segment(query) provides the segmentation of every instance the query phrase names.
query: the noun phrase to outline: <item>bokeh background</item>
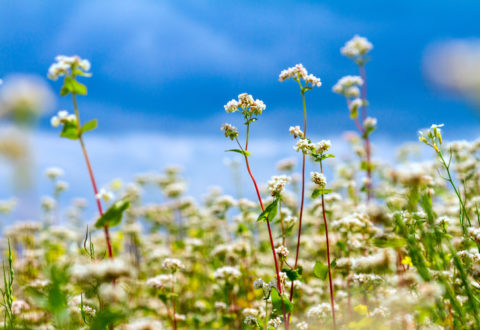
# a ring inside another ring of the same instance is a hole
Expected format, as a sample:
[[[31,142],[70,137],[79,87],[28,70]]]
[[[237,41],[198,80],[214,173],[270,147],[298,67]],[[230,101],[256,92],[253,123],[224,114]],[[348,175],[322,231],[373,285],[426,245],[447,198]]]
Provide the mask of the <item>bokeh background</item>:
[[[225,160],[236,158],[224,151],[232,146],[219,129],[223,121],[241,126],[240,118],[225,113],[222,105],[244,91],[266,102],[267,109],[259,122],[254,124],[251,147],[253,154],[252,165],[260,181],[265,181],[274,173],[276,161],[286,157],[297,157],[287,128],[302,122],[301,101],[297,86],[292,82],[278,83],[280,70],[302,62],[309,71],[322,79],[323,86],[309,93],[307,98],[311,133],[315,138],[332,139],[334,152],[341,157],[348,156],[349,150],[342,138],[342,132],[354,129],[343,98],[331,92],[331,88],[341,76],[358,73],[355,64],[340,55],[340,47],[355,34],[367,37],[374,45],[367,67],[369,114],[378,118],[378,129],[373,135],[375,157],[393,160],[397,146],[409,141],[417,141],[417,130],[435,123],[444,123],[446,139],[474,139],[480,133],[476,93],[480,78],[480,42],[476,39],[480,32],[480,3],[476,1],[406,1],[396,2],[372,1],[144,1],[28,1],[0,1],[0,78],[4,80],[3,89],[14,74],[32,74],[46,79],[46,73],[56,54],[79,55],[92,61],[92,78],[82,80],[89,88],[89,95],[78,100],[83,119],[99,118],[99,128],[85,138],[100,187],[119,177],[129,181],[138,173],[161,170],[168,164],[180,164],[189,183],[189,192],[198,198],[212,185],[222,185],[226,192],[233,193],[232,174]],[[49,126],[50,116],[60,109],[72,110],[71,99],[58,96],[38,121],[28,138],[34,152],[29,161],[33,178],[27,191],[19,192],[13,174],[16,165],[4,159],[0,161],[0,199],[6,199],[15,194],[22,194],[19,217],[32,217],[40,211],[40,197],[52,191],[43,173],[49,165],[64,168],[70,188],[62,198],[65,204],[75,196],[86,197],[92,206],[91,188],[78,143],[58,138],[58,130]],[[58,95],[61,82],[49,82],[48,86]],[[0,127],[9,135],[8,120],[4,120]],[[251,187],[245,182],[245,192]]]

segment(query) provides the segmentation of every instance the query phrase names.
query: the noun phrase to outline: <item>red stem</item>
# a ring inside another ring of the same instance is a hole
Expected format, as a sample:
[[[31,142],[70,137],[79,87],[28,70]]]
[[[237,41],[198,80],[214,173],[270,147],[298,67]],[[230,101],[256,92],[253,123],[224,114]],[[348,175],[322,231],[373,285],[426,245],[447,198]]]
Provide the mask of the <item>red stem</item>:
[[[323,195],[321,196],[322,202],[322,211],[325,229],[327,251],[328,270],[329,278],[330,295],[331,305],[333,324],[334,329],[336,330],[335,306],[334,302],[333,289],[331,270],[330,254],[329,243],[328,229],[326,216],[325,209],[324,197]]]
[[[367,189],[367,202],[371,201],[372,195],[372,173],[370,163],[371,165],[371,152],[370,141],[369,136],[365,136],[365,145],[367,165],[367,176],[368,180]],[[361,89],[361,96],[363,101],[362,113],[362,117],[364,121],[367,117],[367,107],[366,103],[367,97],[367,82],[366,71],[364,65],[360,65],[359,68],[360,75],[363,81]]]
[[[87,166],[90,178],[94,192],[97,206],[100,216],[103,216],[103,212],[101,203],[100,199],[96,198],[96,196],[98,193],[96,182],[91,165],[86,149],[84,142],[82,137],[79,138],[80,142],[83,153]],[[109,230],[108,226],[104,226],[104,231],[108,250],[108,254],[110,259],[113,259],[113,253],[110,239]]]
[[[268,220],[266,221],[269,234],[269,238],[272,251],[274,260],[275,267],[277,278],[277,283],[279,294],[282,295],[282,290],[281,286],[279,270],[277,256],[275,250],[272,233],[270,224]],[[264,207],[260,193],[255,179],[251,171],[249,165],[248,158],[245,154],[245,160],[248,172],[253,182],[257,195],[262,211],[264,211]],[[282,301],[283,315],[283,319],[286,330],[288,330],[289,326],[287,322],[284,303]]]

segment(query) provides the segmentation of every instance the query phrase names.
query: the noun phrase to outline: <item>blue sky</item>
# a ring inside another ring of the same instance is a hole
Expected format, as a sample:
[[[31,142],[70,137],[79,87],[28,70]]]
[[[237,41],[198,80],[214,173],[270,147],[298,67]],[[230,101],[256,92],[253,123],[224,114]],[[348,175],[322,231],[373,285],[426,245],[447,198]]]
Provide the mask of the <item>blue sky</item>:
[[[340,55],[339,48],[356,33],[366,37],[375,45],[367,68],[370,115],[378,118],[377,142],[397,145],[406,140],[415,140],[417,130],[433,123],[446,123],[446,132],[453,138],[473,138],[480,121],[474,109],[461,99],[437,89],[426,81],[422,68],[423,53],[430,44],[455,39],[470,39],[479,37],[480,2],[474,1],[349,1],[150,1],[146,0],[124,1],[17,1],[0,1],[0,78],[17,72],[45,75],[55,56],[77,54],[91,60],[93,77],[85,81],[89,88],[89,96],[79,99],[83,119],[98,118],[101,125],[93,136],[98,145],[97,166],[101,182],[107,182],[117,176],[131,177],[133,172],[157,169],[169,162],[183,162],[192,179],[203,177],[197,163],[200,156],[204,168],[215,168],[224,156],[223,150],[229,147],[219,131],[220,124],[226,121],[241,124],[235,118],[224,113],[223,105],[241,92],[248,92],[267,103],[267,110],[255,127],[255,138],[289,142],[288,127],[302,122],[301,104],[297,86],[292,82],[278,83],[278,75],[282,69],[300,62],[322,79],[323,86],[309,93],[307,98],[311,131],[320,138],[340,139],[341,132],[355,128],[348,117],[344,100],[331,92],[331,87],[342,75],[358,73],[353,63]],[[62,164],[70,174],[77,169],[67,161],[75,157],[66,147],[57,153],[46,149],[56,131],[50,127],[48,115],[40,122],[38,135],[45,138],[39,144],[37,167]],[[269,164],[280,156],[295,156],[289,144],[283,151],[271,154],[259,162]],[[122,165],[112,169],[108,164],[117,161],[122,152],[127,152]],[[121,140],[126,145],[136,140],[130,154],[115,142]],[[59,99],[58,107],[71,109],[70,99]],[[219,145],[217,150],[198,145],[199,141]],[[228,180],[219,178],[212,169],[213,183],[222,184]],[[168,148],[174,141],[184,141],[183,147]],[[205,182],[200,181],[194,191],[204,191]],[[211,151],[209,160],[199,151],[206,148]],[[57,92],[61,84],[57,82],[50,84]],[[265,180],[270,171],[261,168]],[[76,193],[86,194],[85,190],[72,190]]]
[[[480,5],[474,1],[405,1],[386,4],[382,1],[335,1],[327,2],[305,1],[207,1],[42,1],[19,1],[0,2],[0,75],[16,72],[33,72],[43,75],[56,54],[76,54],[91,59],[93,76],[88,82],[90,95],[81,101],[82,111],[101,119],[102,128],[109,131],[130,130],[150,130],[182,135],[191,133],[216,134],[224,116],[222,105],[244,90],[264,100],[268,108],[265,118],[273,128],[264,134],[284,134],[286,126],[301,119],[296,85],[288,83],[280,84],[277,79],[280,70],[300,62],[322,79],[324,86],[309,96],[310,113],[318,131],[332,133],[353,127],[347,117],[343,99],[331,92],[331,87],[341,75],[357,73],[355,66],[339,54],[339,48],[356,33],[367,37],[373,42],[372,61],[367,67],[371,114],[379,118],[379,132],[407,138],[431,122],[444,122],[450,125],[470,125],[479,123],[472,110],[461,101],[442,94],[426,84],[421,68],[423,52],[430,43],[455,38],[476,38],[480,31],[476,19],[480,13]],[[59,105],[70,108],[69,99]],[[51,85],[58,91],[59,83]],[[46,120],[42,128],[49,129]]]

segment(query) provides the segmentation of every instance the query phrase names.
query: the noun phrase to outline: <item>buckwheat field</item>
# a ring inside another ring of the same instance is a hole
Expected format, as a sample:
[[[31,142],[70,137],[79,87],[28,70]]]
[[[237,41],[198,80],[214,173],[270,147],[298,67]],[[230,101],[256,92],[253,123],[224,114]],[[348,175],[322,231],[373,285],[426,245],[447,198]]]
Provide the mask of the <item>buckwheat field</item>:
[[[111,159],[109,164],[98,164],[99,151],[92,136],[102,130],[102,122],[86,111],[91,90],[89,83],[96,74],[95,56],[65,54],[54,57],[50,66],[41,68],[49,82],[27,77],[5,78],[0,85],[0,119],[4,133],[0,139],[2,161],[13,166],[10,174],[19,185],[28,175],[27,164],[32,161],[30,128],[37,118],[51,118],[47,130],[57,136],[49,145],[54,151],[58,143],[68,143],[81,170],[71,174],[78,178],[73,188],[63,168],[56,166],[41,169],[48,188],[37,202],[29,201],[21,189],[7,189],[0,202],[2,267],[3,280],[0,285],[1,323],[4,329],[436,329],[480,329],[480,140],[455,141],[448,136],[449,123],[433,122],[421,131],[413,124],[403,130],[417,143],[395,144],[399,156],[389,160],[375,145],[375,135],[383,123],[376,119],[375,105],[370,99],[368,71],[376,66],[375,51],[384,45],[371,43],[365,36],[353,35],[335,54],[351,74],[336,76],[337,83],[323,83],[322,72],[311,72],[305,65],[293,63],[270,80],[291,93],[281,96],[297,104],[290,123],[279,128],[290,142],[282,147],[289,158],[278,159],[261,170],[255,147],[259,131],[269,126],[265,113],[274,112],[258,93],[239,88],[236,95],[225,95],[222,106],[207,111],[227,115],[228,122],[217,122],[214,134],[229,146],[214,152],[229,158],[228,189],[203,187],[201,196],[189,194],[187,176],[181,166],[173,165],[146,173],[130,167],[132,180],[99,177],[96,167],[117,166],[123,159]],[[329,123],[311,120],[310,113],[321,111],[310,106],[313,95],[325,89],[344,104],[343,122],[351,128],[350,132],[337,131],[334,136],[343,137],[348,158],[338,155],[334,139],[318,139]],[[478,94],[478,77],[468,67],[477,60],[467,56],[455,59],[463,70],[450,80],[442,75],[443,85],[453,85],[470,97]],[[24,199],[42,209],[28,220],[19,215],[26,206]],[[69,190],[88,192],[70,200],[64,197]],[[269,180],[260,180],[256,173],[269,171]],[[206,165],[200,158],[197,166],[225,167],[220,163]],[[52,106],[55,98],[62,99],[62,107]],[[182,92],[188,99],[190,91],[186,86]],[[41,110],[49,107],[57,108],[51,113]],[[169,154],[158,154],[168,162]]]

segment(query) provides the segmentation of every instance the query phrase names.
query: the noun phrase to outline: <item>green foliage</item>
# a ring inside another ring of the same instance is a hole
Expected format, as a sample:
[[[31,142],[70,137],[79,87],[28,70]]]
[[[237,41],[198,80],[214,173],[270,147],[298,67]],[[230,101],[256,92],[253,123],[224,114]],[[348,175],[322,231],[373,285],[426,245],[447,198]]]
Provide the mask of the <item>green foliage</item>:
[[[328,273],[328,266],[319,261],[317,261],[314,266],[313,271],[314,275],[318,278],[322,280],[326,280]]]
[[[234,152],[239,153],[245,156],[251,156],[251,153],[247,151],[239,149],[231,149],[224,151],[227,152]]]
[[[109,209],[96,221],[95,226],[96,228],[111,227],[117,226],[121,222],[124,212],[129,208],[130,204],[129,200],[124,199],[116,202],[111,205]]]
[[[334,190],[330,189],[322,189],[318,188],[313,190],[311,197],[312,199],[316,199],[317,197],[331,193]]]
[[[276,289],[272,289],[271,295],[272,303],[274,310],[277,314],[282,314],[284,308],[286,314],[290,313],[293,309],[293,305],[290,301],[285,295],[285,294],[280,295]]]
[[[265,209],[259,216],[257,219],[257,223],[259,221],[263,221],[270,222],[274,219],[277,213],[278,208],[278,204],[281,198],[277,197],[273,202],[268,205]]]
[[[87,95],[87,87],[83,84],[78,82],[75,78],[75,77],[70,76],[66,76],[64,80],[64,83],[60,91],[60,96],[65,96],[71,93],[74,94],[83,95]]]

